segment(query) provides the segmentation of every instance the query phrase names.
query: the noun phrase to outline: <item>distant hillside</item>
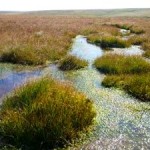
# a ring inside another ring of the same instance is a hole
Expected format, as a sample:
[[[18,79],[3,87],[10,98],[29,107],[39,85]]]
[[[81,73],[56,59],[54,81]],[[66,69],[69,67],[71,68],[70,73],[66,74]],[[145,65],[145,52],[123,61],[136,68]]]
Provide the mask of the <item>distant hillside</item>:
[[[11,15],[16,14],[21,14],[25,12],[12,11],[0,11],[0,15],[4,15],[13,14]]]
[[[74,16],[84,16],[101,17],[110,17],[125,16],[142,17],[150,17],[150,8],[142,9],[143,8],[139,9],[103,9],[95,10],[97,9],[93,10],[52,10],[38,11],[22,12],[18,12],[0,11],[0,14],[20,14],[37,15],[44,15],[61,16],[67,16],[65,15]]]
[[[27,12],[27,14],[38,15],[64,15],[62,16],[68,15],[75,16],[73,15],[82,16],[88,16],[103,17],[107,17],[128,16],[146,17],[150,17],[150,8],[146,8],[148,9],[109,9],[101,10],[103,9],[99,10],[58,10],[52,11],[54,10],[50,11],[39,11]]]

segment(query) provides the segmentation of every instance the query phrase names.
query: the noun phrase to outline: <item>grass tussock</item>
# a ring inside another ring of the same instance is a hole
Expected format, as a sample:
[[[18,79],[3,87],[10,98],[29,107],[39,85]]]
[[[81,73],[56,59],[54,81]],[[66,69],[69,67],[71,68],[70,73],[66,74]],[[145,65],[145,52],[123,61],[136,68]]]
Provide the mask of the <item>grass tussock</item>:
[[[138,56],[125,56],[114,54],[113,55],[109,54],[110,55],[106,55],[97,59],[94,64],[97,69],[103,73],[108,74],[139,74],[146,73],[150,72],[150,64],[147,62],[142,58]]]
[[[93,118],[95,117],[95,113],[92,102],[80,93],[75,91],[75,89],[70,86],[63,83],[57,82],[49,78],[43,78],[38,80],[30,82],[15,91],[14,95],[5,99],[5,100],[1,107],[0,114],[0,135],[4,138],[6,143],[13,146],[20,147],[23,149],[51,149],[55,147],[63,146],[66,144],[79,137],[81,131],[88,131],[89,127],[93,122]]]
[[[137,98],[143,101],[150,101],[150,64],[141,57],[139,56],[131,56],[115,55],[117,54],[111,55],[109,54],[97,59],[95,62],[95,65],[98,70],[106,74],[106,76],[102,82],[102,85],[106,87],[116,87],[124,90],[128,93]]]
[[[121,39],[121,38],[113,36],[104,36],[92,35],[88,37],[88,41],[90,41],[90,42],[95,44],[103,48],[104,49],[119,48],[124,48],[129,47],[132,45],[127,41]]]
[[[138,34],[144,34],[146,32],[144,30],[139,28],[140,27],[132,27],[131,29],[130,27],[130,32],[136,34],[140,35]]]
[[[105,77],[102,83],[105,87],[116,87],[124,90],[128,93],[137,98],[143,101],[150,101],[150,74],[148,73],[149,74],[137,75],[118,75],[120,76],[114,75],[109,75]]]
[[[31,48],[29,49],[24,49],[17,47],[19,48],[13,48],[8,51],[7,51],[2,54],[0,60],[1,58],[1,62],[8,62],[16,64],[31,65],[40,65],[44,64],[46,60],[42,59],[40,59],[40,55],[39,57],[38,53],[34,52],[35,50]]]
[[[130,30],[130,33],[138,34],[142,34],[146,32],[142,29],[136,26],[131,25],[127,24],[115,24],[112,26],[114,26],[121,29]]]
[[[143,55],[144,55],[144,57],[150,58],[150,41],[144,43],[143,42],[142,47],[145,52]]]
[[[83,68],[87,66],[88,64],[88,62],[84,60],[80,59],[75,56],[70,55],[68,56],[67,56],[59,62],[59,68],[64,71],[71,70],[75,70]]]
[[[147,38],[143,36],[133,36],[129,38],[128,41],[129,42],[133,45],[141,45],[146,42],[147,42]]]
[[[131,27],[132,29],[132,25],[122,24],[113,24],[113,26],[114,26],[121,29],[130,30]]]

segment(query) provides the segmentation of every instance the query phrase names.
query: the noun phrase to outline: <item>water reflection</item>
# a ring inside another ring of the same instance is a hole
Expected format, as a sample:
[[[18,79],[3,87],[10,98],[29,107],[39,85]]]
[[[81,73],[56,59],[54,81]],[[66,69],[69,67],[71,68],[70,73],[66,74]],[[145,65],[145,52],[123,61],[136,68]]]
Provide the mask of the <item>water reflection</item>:
[[[5,72],[1,72],[0,87],[0,97],[4,96],[7,93],[11,91],[15,88],[26,82],[26,80],[28,80],[30,78],[37,77],[41,75],[41,70],[31,71],[26,71],[18,72],[11,70]]]
[[[104,52],[103,51],[100,47],[93,45],[87,42],[87,39],[83,36],[79,35],[74,39],[72,48],[70,54],[73,55],[74,55],[80,58],[88,61],[90,66],[91,64],[92,66],[92,64],[96,58],[102,56]]]
[[[16,69],[14,69],[14,66],[6,64],[0,64],[0,97],[2,102],[2,97],[6,95],[6,94],[10,92],[17,87],[25,83],[30,79],[31,79],[44,76],[49,75],[55,79],[64,80],[64,76],[62,71],[59,71],[59,70],[56,65],[53,64],[47,67],[43,68],[38,68],[33,70],[29,69],[24,69],[21,71],[16,71]]]

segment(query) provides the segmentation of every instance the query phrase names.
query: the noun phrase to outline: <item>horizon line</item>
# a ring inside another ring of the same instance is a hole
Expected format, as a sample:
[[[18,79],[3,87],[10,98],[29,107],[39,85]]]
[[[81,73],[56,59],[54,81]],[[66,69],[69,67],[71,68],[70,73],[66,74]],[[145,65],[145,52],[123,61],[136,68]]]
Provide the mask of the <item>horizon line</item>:
[[[123,9],[121,10],[130,9],[150,9],[150,7],[148,8],[102,8],[96,9],[98,8],[94,9],[92,8],[91,10],[90,8],[84,9],[45,9],[39,10],[41,9],[33,10],[0,10],[0,12],[29,12],[44,11],[77,11],[92,10],[119,10]]]

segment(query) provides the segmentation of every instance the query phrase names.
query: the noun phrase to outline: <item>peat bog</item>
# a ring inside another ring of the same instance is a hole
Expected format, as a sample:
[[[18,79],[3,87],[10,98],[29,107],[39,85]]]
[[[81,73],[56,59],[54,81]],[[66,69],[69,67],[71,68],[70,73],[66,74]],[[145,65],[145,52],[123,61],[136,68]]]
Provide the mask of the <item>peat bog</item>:
[[[97,149],[100,147],[107,150],[110,146],[121,149],[149,149],[149,143],[150,134],[149,130],[150,116],[150,64],[149,60],[150,56],[150,19],[142,17],[105,17],[59,16],[53,16],[25,14],[0,15],[0,87],[1,106],[0,115],[0,136],[1,140],[0,149],[20,149],[24,150],[41,149],[84,149]],[[118,141],[117,145],[114,141]]]

